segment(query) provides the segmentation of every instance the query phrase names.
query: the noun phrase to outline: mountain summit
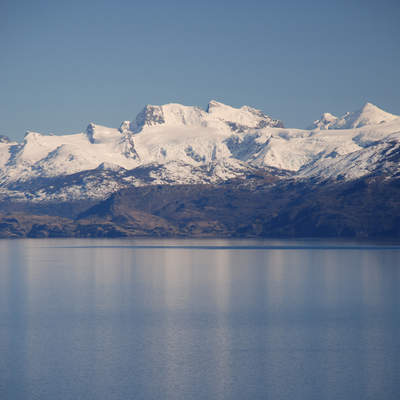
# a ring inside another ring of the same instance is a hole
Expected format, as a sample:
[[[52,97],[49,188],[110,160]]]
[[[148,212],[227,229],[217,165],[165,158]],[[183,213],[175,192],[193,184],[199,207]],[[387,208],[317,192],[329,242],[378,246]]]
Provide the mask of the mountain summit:
[[[192,126],[205,127],[221,123],[236,127],[238,129],[272,127],[284,127],[281,121],[273,119],[259,110],[246,106],[239,108],[235,108],[213,100],[211,100],[208,105],[206,111],[198,107],[188,106],[172,103],[160,106],[150,105],[146,105],[144,108],[130,124],[130,128],[134,133],[138,133],[147,128],[160,125],[171,126]]]
[[[207,107],[208,119],[217,119],[223,121],[232,127],[236,127],[237,129],[241,129],[241,127],[250,128],[279,127],[284,128],[282,121],[273,119],[260,110],[247,106],[243,106],[238,109],[213,100],[211,100]]]
[[[392,114],[391,114],[381,109],[375,105],[367,101],[362,108],[354,112],[348,112],[341,117],[336,117],[329,113],[324,113],[320,119],[315,121],[308,129],[350,129],[359,128],[365,126],[380,124],[386,122],[390,122],[400,117]]]

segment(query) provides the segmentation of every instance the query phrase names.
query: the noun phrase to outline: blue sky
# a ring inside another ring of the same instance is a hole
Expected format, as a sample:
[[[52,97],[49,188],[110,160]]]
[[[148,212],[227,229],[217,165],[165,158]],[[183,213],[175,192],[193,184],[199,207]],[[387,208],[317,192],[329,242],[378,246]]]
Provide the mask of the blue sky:
[[[261,109],[274,118],[282,119],[287,127],[304,127],[326,110],[338,115],[360,108],[365,101],[370,101],[390,112],[400,114],[400,4],[399,0],[363,1],[288,0],[274,1],[207,1],[118,1],[39,1],[0,0],[0,132],[20,141],[26,130],[64,134],[82,131],[91,122],[117,127],[122,120],[133,119],[145,104],[162,104],[174,102],[205,107],[211,98],[235,106],[246,104]]]

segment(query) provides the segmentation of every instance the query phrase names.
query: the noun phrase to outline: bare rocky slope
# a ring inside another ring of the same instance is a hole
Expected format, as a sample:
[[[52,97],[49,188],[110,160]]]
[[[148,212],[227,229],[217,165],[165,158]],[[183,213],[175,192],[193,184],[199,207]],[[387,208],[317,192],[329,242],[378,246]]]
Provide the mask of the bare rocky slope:
[[[371,176],[349,182],[317,184],[298,182],[273,182],[259,178],[253,179],[252,186],[243,181],[230,181],[220,185],[156,185],[122,190],[93,205],[87,204],[76,204],[74,217],[66,217],[69,204],[46,204],[45,208],[35,210],[31,208],[28,214],[21,208],[18,212],[13,204],[8,204],[8,215],[0,215],[0,237],[136,237],[141,236],[176,237],[335,237],[368,239],[387,238],[400,238],[400,179],[387,179],[383,176]]]

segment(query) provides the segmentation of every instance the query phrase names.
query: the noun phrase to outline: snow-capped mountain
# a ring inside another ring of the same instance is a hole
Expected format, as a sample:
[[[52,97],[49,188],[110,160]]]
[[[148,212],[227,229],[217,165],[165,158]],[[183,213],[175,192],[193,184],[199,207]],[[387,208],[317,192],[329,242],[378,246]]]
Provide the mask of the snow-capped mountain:
[[[349,180],[373,173],[384,173],[390,176],[400,173],[399,155],[400,137],[400,117],[388,113],[369,103],[365,104],[361,110],[346,114],[340,119],[327,112],[307,130],[284,128],[283,123],[270,117],[259,110],[246,106],[235,108],[212,100],[206,109],[175,104],[168,104],[160,106],[147,105],[132,121],[123,121],[118,130],[90,123],[85,132],[61,136],[28,132],[21,144],[0,139],[0,197],[32,200],[102,198],[121,188],[151,184],[218,183],[234,178],[243,178],[261,170],[285,179],[342,179]]]
[[[391,122],[399,117],[384,111],[371,103],[367,102],[361,109],[354,112],[348,112],[341,117],[337,117],[329,113],[324,113],[321,118],[315,121],[308,129],[312,130],[315,129],[350,129],[359,128],[364,126],[375,125],[387,122]]]

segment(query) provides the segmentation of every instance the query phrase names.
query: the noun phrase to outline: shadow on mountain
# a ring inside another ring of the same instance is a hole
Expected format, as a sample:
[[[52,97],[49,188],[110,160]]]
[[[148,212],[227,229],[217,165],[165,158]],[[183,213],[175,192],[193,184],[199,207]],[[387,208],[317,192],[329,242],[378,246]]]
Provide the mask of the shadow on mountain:
[[[219,185],[159,185],[125,189],[111,195],[108,199],[99,202],[51,203],[3,203],[0,218],[0,237],[7,237],[204,237],[278,237],[291,238],[306,237],[359,238],[400,238],[400,179],[386,179],[382,176],[371,176],[349,182],[329,182],[314,184],[309,182],[291,181],[270,182],[255,176],[251,182],[236,180]]]

